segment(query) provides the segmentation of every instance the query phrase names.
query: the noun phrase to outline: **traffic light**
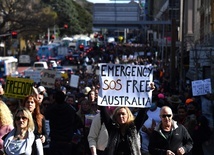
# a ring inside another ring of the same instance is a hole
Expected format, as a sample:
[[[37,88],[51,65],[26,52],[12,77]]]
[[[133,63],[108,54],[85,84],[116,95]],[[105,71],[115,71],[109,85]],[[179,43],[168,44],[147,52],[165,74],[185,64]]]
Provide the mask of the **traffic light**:
[[[68,29],[68,24],[64,24],[64,29]]]
[[[82,43],[80,46],[79,44],[79,49],[80,51],[84,51],[84,45]]]
[[[11,34],[13,39],[16,39],[17,37],[17,32],[16,31],[12,31]]]
[[[55,39],[55,35],[53,33],[50,38],[53,40]]]

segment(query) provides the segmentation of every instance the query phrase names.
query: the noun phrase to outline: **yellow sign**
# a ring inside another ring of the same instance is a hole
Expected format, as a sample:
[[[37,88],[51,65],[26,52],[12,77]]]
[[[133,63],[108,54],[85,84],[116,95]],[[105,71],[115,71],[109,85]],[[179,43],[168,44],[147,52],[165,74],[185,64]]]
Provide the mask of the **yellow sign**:
[[[5,96],[8,97],[22,99],[26,97],[26,96],[31,94],[33,89],[32,88],[34,81],[30,79],[23,78],[7,77],[6,82],[6,86],[4,90],[5,92]]]
[[[62,73],[61,75],[64,79],[68,79],[69,78],[67,73]]]

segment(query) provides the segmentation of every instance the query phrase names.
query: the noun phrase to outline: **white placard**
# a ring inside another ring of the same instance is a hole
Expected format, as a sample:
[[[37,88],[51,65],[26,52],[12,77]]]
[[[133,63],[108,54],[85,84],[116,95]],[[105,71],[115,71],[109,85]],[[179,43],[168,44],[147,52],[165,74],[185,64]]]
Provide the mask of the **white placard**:
[[[99,68],[100,74],[100,86],[98,98],[98,105],[103,106],[117,106],[140,107],[150,107],[151,105],[152,92],[150,89],[150,85],[153,79],[153,66],[151,65],[146,65],[114,64],[99,64],[100,70]]]
[[[200,80],[192,81],[192,92],[193,96],[198,96],[208,94],[212,92],[211,85],[211,79],[203,79],[205,80]]]
[[[77,75],[71,75],[70,82],[70,86],[76,88],[78,88],[79,78],[79,76]]]

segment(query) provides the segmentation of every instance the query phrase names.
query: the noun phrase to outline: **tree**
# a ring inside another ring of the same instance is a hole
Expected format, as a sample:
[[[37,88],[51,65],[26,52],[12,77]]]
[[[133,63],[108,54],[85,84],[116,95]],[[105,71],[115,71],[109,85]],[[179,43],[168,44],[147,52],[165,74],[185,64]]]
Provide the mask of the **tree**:
[[[52,11],[50,7],[45,7],[42,2],[40,4],[40,0],[36,0],[32,1],[28,0],[0,0],[0,8],[1,12],[0,17],[2,20],[2,22],[0,22],[0,34],[11,33],[9,32],[16,31],[24,37],[28,37],[34,35],[36,35],[47,30],[47,26],[53,24],[55,19],[57,18],[57,17],[56,13]]]
[[[73,1],[69,0],[48,0],[50,1],[46,1],[45,0],[46,4],[50,5],[57,14],[58,18],[56,21],[56,25],[61,28],[63,27],[65,23],[68,24],[68,29],[60,29],[60,34],[61,36],[65,34],[67,35],[91,33],[92,31],[92,16],[91,11],[92,5],[84,0]]]

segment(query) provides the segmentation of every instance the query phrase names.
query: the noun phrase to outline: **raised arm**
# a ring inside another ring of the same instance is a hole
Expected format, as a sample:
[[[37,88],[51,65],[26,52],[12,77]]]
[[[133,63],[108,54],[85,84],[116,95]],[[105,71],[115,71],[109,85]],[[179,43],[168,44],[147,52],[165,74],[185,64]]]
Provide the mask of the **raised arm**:
[[[135,125],[138,132],[144,123],[148,118],[147,114],[148,108],[140,108],[140,110],[139,110],[134,122],[135,122]]]

